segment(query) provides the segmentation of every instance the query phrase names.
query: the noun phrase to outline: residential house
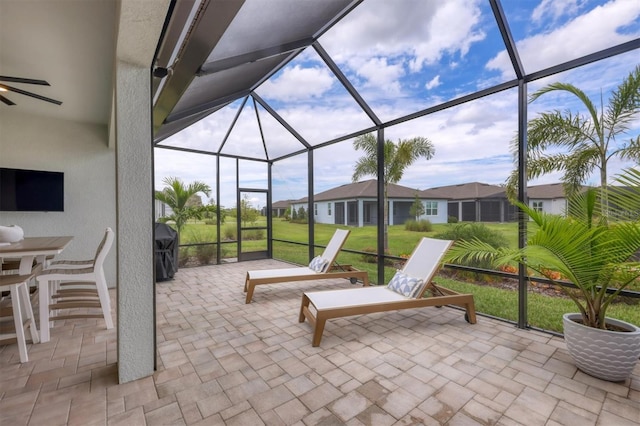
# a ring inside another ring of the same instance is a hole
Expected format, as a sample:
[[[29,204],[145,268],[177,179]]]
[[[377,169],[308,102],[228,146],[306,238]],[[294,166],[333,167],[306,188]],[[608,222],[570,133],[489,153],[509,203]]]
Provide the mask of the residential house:
[[[370,225],[376,225],[378,220],[377,201],[377,179],[373,179],[354,183],[346,184],[314,195],[313,213],[316,223],[340,224],[360,227]],[[420,190],[390,183],[387,188],[389,207],[389,225],[403,224],[409,219],[415,219],[410,213],[411,206]],[[445,197],[437,197],[429,198],[421,197],[426,212],[418,219],[427,219],[434,223],[447,223],[447,202]],[[291,208],[297,211],[302,207],[306,210],[308,205],[308,198],[305,197],[292,203]]]
[[[549,184],[530,186],[527,189],[527,194],[529,205],[532,208],[539,211],[555,214],[565,214],[567,207],[567,200],[563,185],[562,183]]]
[[[426,212],[418,219],[427,219],[433,223],[446,223],[452,217],[458,221],[475,222],[511,222],[517,220],[517,209],[507,198],[504,187],[478,182],[472,182],[432,188],[421,191],[400,185],[389,185],[390,225],[401,224],[413,217],[409,212],[417,194],[423,205]],[[377,221],[376,198],[377,192],[376,179],[344,185],[314,195],[314,220],[319,223],[342,224],[352,226],[376,225]],[[528,186],[528,194],[530,206],[544,212],[556,214],[564,214],[567,202],[562,183]],[[297,212],[301,207],[307,210],[308,200],[306,197],[289,203]]]
[[[454,218],[458,221],[493,222],[506,222],[516,220],[515,212],[516,210],[507,199],[504,192],[504,188],[500,186],[477,182],[460,184],[432,188],[420,192],[420,198],[425,199],[442,197],[447,199],[447,216]]]
[[[272,203],[272,217],[284,217],[291,204],[294,200],[282,200],[284,201],[279,201]]]

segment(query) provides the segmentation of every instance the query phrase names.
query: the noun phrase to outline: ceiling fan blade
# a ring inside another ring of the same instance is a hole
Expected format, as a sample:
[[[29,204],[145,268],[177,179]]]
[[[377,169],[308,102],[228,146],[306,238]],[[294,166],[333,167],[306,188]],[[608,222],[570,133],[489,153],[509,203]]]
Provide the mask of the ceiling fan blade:
[[[58,105],[62,105],[62,102],[49,98],[26,91],[10,86],[4,84],[0,84],[0,87],[2,87],[8,90],[13,92],[31,97]]]
[[[32,79],[15,77],[5,76],[0,76],[0,81],[15,83],[33,84],[50,86],[50,85],[47,81],[43,80]]]
[[[1,95],[0,96],[0,101],[1,101],[7,105],[11,106],[14,105],[15,105],[15,103],[5,97]]]

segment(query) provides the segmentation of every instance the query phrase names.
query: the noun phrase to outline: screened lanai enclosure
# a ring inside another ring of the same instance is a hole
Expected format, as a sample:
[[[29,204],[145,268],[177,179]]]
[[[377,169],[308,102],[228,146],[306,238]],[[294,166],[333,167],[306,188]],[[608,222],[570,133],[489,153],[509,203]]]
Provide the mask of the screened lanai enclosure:
[[[518,177],[518,199],[545,209],[564,201],[562,196],[532,189],[562,183],[562,173],[552,172],[527,181],[527,123],[544,111],[569,111],[588,120],[584,106],[573,94],[557,91],[530,101],[531,94],[551,83],[560,82],[578,86],[599,108],[640,62],[640,3],[634,0],[536,1],[500,0],[268,0],[176,1],[166,22],[153,69],[153,107],[156,189],[161,191],[163,177],[178,177],[184,182],[202,181],[213,189],[202,204],[215,204],[220,219],[224,209],[235,209],[235,216],[211,222],[209,231],[196,236],[185,230],[180,243],[215,247],[215,261],[277,258],[305,265],[326,244],[336,227],[355,229],[337,260],[367,270],[373,282],[386,283],[402,257],[411,253],[392,234],[404,231],[403,243],[419,240],[423,233],[405,231],[404,223],[390,222],[388,251],[384,249],[386,198],[390,217],[425,219],[436,225],[475,218],[474,214],[451,218],[451,213],[483,205],[496,226],[506,226],[514,208],[504,200],[504,184],[515,169]],[[385,192],[384,144],[426,137],[432,148],[432,156],[418,156],[401,174],[397,192]],[[359,184],[373,179],[372,190],[353,191],[355,164],[368,153],[354,147],[354,140],[370,134],[377,140],[375,173],[357,180]],[[512,319],[522,328],[529,324],[527,313],[529,287],[520,270]],[[282,205],[303,206],[305,220],[295,222],[280,217]],[[623,138],[612,141],[611,152],[640,133],[640,122],[634,121]],[[608,165],[610,176],[634,163],[614,155]],[[522,218],[513,227],[512,237],[522,246],[527,223]],[[264,220],[242,220],[245,207],[264,212]],[[596,166],[583,184],[600,185]],[[408,213],[417,199],[424,208],[417,214]],[[485,192],[472,189],[480,186],[491,189]]]

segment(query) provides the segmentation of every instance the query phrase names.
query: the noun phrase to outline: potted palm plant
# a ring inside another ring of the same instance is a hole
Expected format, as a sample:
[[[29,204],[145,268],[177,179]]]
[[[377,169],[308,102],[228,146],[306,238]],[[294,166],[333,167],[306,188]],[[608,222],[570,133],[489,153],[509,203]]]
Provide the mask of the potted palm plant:
[[[640,279],[640,263],[637,256],[640,251],[640,170],[628,169],[615,179],[621,185],[598,189],[592,188],[571,197],[566,215],[553,215],[537,211],[522,203],[516,203],[535,225],[523,249],[495,248],[477,240],[455,242],[445,261],[489,260],[495,267],[519,263],[552,281],[561,291],[574,301],[579,312],[563,315],[564,335],[568,350],[575,363],[582,371],[604,380],[621,381],[630,376],[640,356],[640,329],[636,325],[606,317],[607,309],[622,290]],[[558,277],[570,282],[572,286],[561,286]]]

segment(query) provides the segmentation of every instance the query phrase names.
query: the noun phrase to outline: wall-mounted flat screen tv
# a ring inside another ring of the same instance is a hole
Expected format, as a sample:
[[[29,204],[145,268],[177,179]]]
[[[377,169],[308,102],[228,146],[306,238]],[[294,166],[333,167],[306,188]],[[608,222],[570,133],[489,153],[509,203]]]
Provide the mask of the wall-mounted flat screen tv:
[[[0,168],[0,211],[14,211],[18,212],[35,211],[43,211],[60,212],[64,211],[64,176],[62,172],[28,170],[20,169]]]

